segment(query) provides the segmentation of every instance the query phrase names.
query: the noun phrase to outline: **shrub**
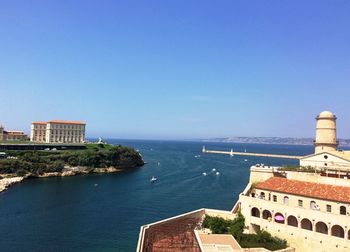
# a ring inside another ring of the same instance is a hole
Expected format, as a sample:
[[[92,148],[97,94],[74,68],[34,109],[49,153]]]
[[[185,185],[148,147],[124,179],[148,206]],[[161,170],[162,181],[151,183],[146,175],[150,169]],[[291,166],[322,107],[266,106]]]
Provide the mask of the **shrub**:
[[[64,165],[77,166],[83,166],[91,168],[103,168],[108,167],[131,168],[144,165],[144,163],[140,155],[133,149],[122,146],[103,145],[103,147],[96,145],[92,145],[84,150],[70,150],[51,152],[53,151],[11,151],[11,156],[17,157],[17,159],[0,159],[0,172],[5,174],[18,173],[22,174],[27,173],[38,174],[42,174],[46,172],[62,172]]]
[[[263,247],[270,250],[274,250],[283,249],[287,247],[287,243],[286,241],[273,236],[266,231],[258,231],[257,234],[244,234],[245,220],[244,216],[239,212],[234,220],[228,220],[218,217],[205,216],[205,218],[203,222],[203,226],[210,229],[213,233],[218,234],[232,234],[239,243],[241,247],[246,248],[250,248]]]

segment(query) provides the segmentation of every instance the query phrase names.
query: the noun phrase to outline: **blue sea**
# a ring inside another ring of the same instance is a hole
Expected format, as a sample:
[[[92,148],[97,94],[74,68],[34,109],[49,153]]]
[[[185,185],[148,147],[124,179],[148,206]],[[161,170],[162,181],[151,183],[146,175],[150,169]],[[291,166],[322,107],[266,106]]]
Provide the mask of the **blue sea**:
[[[11,187],[0,195],[0,251],[135,251],[140,227],[142,225],[204,207],[227,210],[231,210],[239,195],[248,182],[250,165],[261,163],[270,165],[297,164],[296,160],[264,158],[206,154],[201,153],[203,142],[170,141],[110,140],[109,143],[131,146],[140,151],[147,164],[140,168],[116,174],[91,175],[61,178],[29,179]],[[204,143],[207,149],[228,150],[253,152],[304,155],[313,152],[313,146],[270,145],[219,143]],[[159,180],[152,184],[149,180],[153,175]],[[215,175],[214,167],[221,175]],[[209,175],[203,176],[203,171]]]

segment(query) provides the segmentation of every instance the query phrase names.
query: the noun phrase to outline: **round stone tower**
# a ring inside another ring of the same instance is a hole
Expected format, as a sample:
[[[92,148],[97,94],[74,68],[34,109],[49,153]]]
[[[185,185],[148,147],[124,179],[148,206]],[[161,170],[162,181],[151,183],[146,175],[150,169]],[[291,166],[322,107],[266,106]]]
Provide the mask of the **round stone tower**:
[[[316,118],[316,137],[314,142],[315,144],[315,153],[319,153],[327,151],[336,151],[337,149],[338,144],[336,136],[336,117],[332,112],[326,111],[322,111]]]

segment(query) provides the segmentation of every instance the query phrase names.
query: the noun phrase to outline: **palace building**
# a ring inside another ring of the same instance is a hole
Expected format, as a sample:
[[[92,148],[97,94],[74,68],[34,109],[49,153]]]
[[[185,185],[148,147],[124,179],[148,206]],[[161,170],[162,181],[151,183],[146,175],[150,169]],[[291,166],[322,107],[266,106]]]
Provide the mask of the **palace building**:
[[[84,122],[74,121],[54,120],[46,122],[33,122],[31,126],[31,130],[30,141],[34,142],[43,143],[83,143],[85,140],[85,131],[86,125]]]
[[[241,248],[232,235],[215,235],[202,230],[200,224],[205,215],[222,217],[228,219],[233,219],[239,211],[245,216],[245,233],[255,233],[260,230],[268,231],[272,235],[286,240],[289,247],[281,251],[297,252],[318,251],[324,252],[335,251],[350,251],[350,151],[339,150],[336,135],[336,116],[325,110],[316,117],[315,153],[304,157],[294,156],[300,160],[298,167],[293,168],[258,165],[250,167],[250,179],[245,189],[239,195],[238,200],[231,211],[226,211],[207,209],[201,209],[165,220],[142,226],[140,231],[137,252],[162,251],[200,251],[204,252],[227,251],[269,251],[263,248]],[[203,151],[205,153],[220,153]]]
[[[1,124],[0,127],[0,141],[26,141],[28,140],[28,136],[22,131],[6,130],[4,128]]]

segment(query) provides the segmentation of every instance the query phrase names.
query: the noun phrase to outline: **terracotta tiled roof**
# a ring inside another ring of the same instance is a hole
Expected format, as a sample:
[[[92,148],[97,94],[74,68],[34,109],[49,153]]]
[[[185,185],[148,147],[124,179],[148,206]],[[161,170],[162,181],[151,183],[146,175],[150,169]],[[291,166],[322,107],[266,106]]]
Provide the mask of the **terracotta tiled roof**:
[[[54,123],[69,124],[76,124],[83,125],[81,124],[85,125],[86,123],[78,121],[73,121],[57,120],[51,120],[47,122],[32,122],[32,124],[44,124],[46,125],[48,123]]]
[[[25,133],[22,131],[7,131],[8,134],[13,135],[22,135]]]
[[[338,186],[318,183],[306,182],[277,177],[273,177],[260,183],[256,186],[257,189],[268,190],[278,192],[303,196],[308,197],[340,202],[350,203],[350,187]]]
[[[55,123],[70,124],[81,124],[79,125],[83,124],[87,124],[86,123],[78,121],[73,121],[57,120],[50,120],[52,121],[48,121],[48,123]]]

